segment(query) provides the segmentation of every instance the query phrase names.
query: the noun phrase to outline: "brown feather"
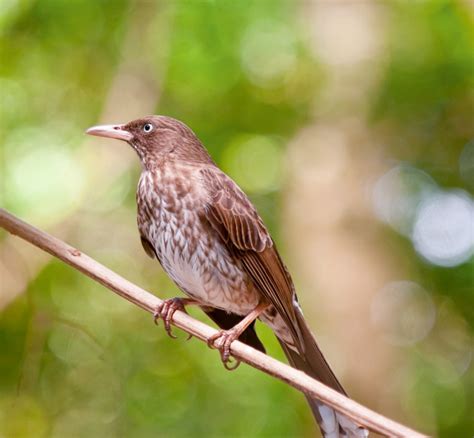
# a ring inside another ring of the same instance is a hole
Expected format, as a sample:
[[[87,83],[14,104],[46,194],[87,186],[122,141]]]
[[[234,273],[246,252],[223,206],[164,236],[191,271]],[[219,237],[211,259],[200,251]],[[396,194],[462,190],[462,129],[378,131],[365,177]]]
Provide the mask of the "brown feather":
[[[284,319],[294,338],[296,346],[305,346],[297,324],[293,302],[295,298],[294,286],[270,236],[255,208],[237,185],[226,175],[217,168],[205,168],[201,172],[205,180],[211,199],[207,208],[209,222],[219,233],[225,242],[229,244],[229,249],[239,257],[245,270],[265,299],[275,307],[277,311]]]

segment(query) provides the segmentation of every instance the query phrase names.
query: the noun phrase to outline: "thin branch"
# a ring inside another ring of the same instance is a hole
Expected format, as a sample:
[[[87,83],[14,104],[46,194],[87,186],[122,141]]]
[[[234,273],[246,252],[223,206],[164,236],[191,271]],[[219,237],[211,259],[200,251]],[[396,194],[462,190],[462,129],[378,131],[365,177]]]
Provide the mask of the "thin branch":
[[[305,374],[238,341],[234,341],[231,346],[231,351],[233,356],[249,365],[283,381],[313,398],[318,399],[342,413],[356,422],[375,432],[388,436],[417,438],[426,436],[379,414],[344,396]],[[0,208],[0,226],[12,234],[18,236],[41,249],[60,259],[86,275],[110,289],[122,297],[149,312],[153,313],[162,300],[123,278],[86,255],[79,250],[52,236],[22,221],[5,210]],[[173,316],[173,324],[188,333],[202,340],[206,341],[218,331],[182,312],[178,311]]]

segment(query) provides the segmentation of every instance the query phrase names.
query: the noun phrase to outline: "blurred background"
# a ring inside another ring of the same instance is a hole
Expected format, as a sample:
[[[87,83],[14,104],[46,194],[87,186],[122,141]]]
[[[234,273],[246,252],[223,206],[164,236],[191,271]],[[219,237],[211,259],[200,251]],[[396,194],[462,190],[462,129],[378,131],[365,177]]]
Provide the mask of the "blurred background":
[[[85,137],[84,130],[93,124],[125,122],[150,113],[171,115],[187,123],[207,146],[218,164],[250,195],[273,234],[292,273],[306,315],[326,355],[351,396],[367,406],[429,434],[448,437],[474,436],[473,334],[474,330],[474,3],[469,1],[263,1],[4,0],[0,1],[0,205],[75,246],[122,275],[163,298],[179,295],[178,290],[141,248],[135,223],[135,185],[141,169],[133,151],[124,143]],[[303,397],[290,387],[244,365],[231,374],[222,367],[217,354],[198,341],[170,340],[150,316],[49,256],[0,230],[0,437],[5,437],[314,436],[316,429]],[[261,324],[258,328],[272,356],[284,358],[271,334]],[[205,320],[198,310],[190,313]]]

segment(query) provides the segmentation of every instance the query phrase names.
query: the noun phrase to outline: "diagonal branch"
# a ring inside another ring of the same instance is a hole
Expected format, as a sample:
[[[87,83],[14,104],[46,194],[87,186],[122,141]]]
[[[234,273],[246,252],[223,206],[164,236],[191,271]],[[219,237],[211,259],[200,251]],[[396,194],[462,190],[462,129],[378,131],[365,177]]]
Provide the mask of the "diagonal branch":
[[[388,436],[419,438],[426,436],[377,413],[333,390],[302,372],[278,361],[238,341],[234,341],[231,346],[232,355],[247,364],[279,379],[294,387],[309,396],[320,400],[362,425],[375,432]],[[152,313],[162,301],[155,296],[128,281],[75,248],[56,238],[26,223],[3,209],[0,209],[0,226],[12,234],[17,236],[60,259],[74,268],[110,289],[125,299],[147,311]],[[172,323],[186,332],[202,340],[206,341],[218,331],[182,312],[178,311],[174,314]]]

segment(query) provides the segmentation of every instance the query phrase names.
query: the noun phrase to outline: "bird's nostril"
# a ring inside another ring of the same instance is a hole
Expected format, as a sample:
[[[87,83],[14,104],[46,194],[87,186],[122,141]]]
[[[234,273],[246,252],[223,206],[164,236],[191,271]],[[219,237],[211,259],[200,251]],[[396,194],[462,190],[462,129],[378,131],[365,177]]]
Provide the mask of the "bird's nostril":
[[[114,130],[121,130],[121,127],[120,126],[116,126],[115,125]]]

